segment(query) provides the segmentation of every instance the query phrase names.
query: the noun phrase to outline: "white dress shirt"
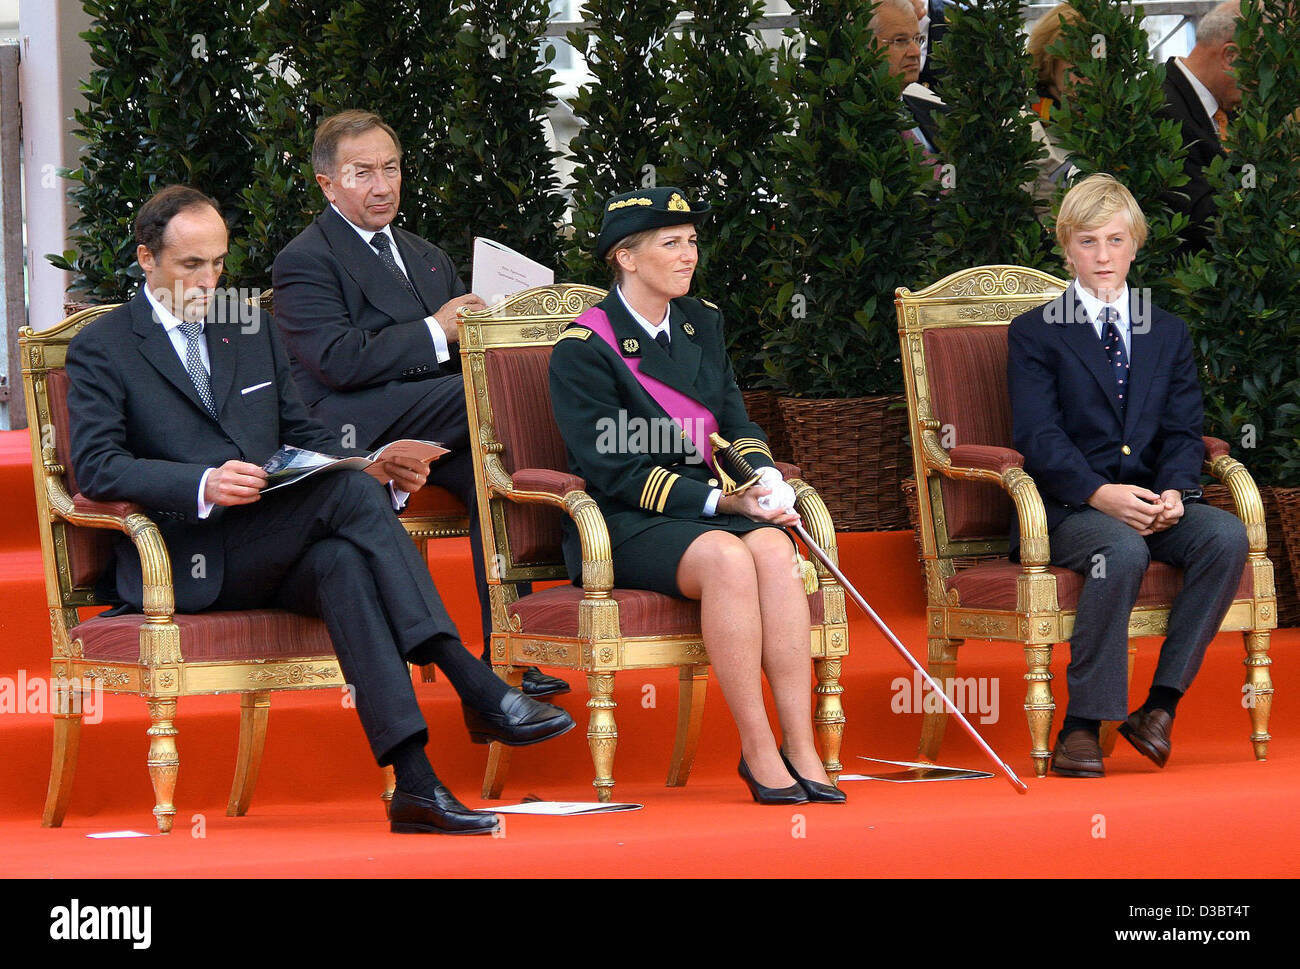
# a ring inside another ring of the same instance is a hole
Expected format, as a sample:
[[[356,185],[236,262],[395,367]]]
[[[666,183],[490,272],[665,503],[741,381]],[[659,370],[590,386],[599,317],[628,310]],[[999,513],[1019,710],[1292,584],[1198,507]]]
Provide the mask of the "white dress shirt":
[[[1175,63],[1182,72],[1192,87],[1204,109],[1207,117],[1213,127],[1217,130],[1217,124],[1213,118],[1219,109],[1218,101],[1209,90],[1200,80],[1185,64],[1181,58],[1176,58]]]
[[[410,275],[405,266],[389,224],[377,231],[363,229],[347,219],[332,202],[330,207],[359,235],[369,248],[374,249],[370,244],[375,235],[382,233],[389,239],[389,249],[396,264],[409,281]],[[448,362],[451,356],[445,334],[434,315],[423,318],[434,344],[438,363]]]
[[[1101,315],[1104,307],[1109,306],[1118,312],[1118,318],[1116,325],[1124,345],[1126,355],[1131,362],[1131,326],[1128,287],[1125,283],[1121,292],[1114,302],[1106,303],[1082,287],[1076,279],[1072,285],[1086,311],[1100,342],[1103,326]]]

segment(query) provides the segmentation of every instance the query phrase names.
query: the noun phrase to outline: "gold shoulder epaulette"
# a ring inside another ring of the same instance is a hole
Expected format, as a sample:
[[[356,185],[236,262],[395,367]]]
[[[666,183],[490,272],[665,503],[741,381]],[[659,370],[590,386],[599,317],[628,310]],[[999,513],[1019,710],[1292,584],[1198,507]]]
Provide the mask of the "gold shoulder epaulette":
[[[717,305],[707,300],[701,298],[699,301],[701,303],[705,306],[716,311],[718,310]]]
[[[573,327],[563,331],[557,339],[557,341],[569,338],[585,340],[592,335],[592,331],[582,327]]]

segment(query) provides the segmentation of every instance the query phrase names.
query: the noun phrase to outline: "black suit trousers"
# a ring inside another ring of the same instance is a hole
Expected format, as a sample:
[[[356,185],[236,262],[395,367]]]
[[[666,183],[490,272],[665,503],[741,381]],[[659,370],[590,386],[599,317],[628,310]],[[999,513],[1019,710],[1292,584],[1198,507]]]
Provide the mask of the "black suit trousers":
[[[419,708],[406,662],[427,663],[434,647],[461,643],[423,561],[393,511],[387,489],[362,471],[326,473],[264,496],[253,504],[225,509],[221,520],[226,569],[215,608],[248,609],[275,606],[324,619],[374,755],[384,765],[394,747],[413,736],[427,742],[427,728]]]

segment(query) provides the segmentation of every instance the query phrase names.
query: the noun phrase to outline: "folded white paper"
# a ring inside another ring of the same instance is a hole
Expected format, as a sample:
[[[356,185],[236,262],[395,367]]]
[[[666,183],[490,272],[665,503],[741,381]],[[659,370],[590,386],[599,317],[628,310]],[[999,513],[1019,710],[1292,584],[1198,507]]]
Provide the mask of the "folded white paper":
[[[546,286],[554,283],[554,271],[496,241],[477,236],[474,241],[471,291],[481,297],[490,306],[515,293],[536,286]]]
[[[635,803],[572,802],[529,801],[520,804],[478,809],[482,813],[543,815],[552,816],[567,816],[635,810],[642,809],[643,805]]]

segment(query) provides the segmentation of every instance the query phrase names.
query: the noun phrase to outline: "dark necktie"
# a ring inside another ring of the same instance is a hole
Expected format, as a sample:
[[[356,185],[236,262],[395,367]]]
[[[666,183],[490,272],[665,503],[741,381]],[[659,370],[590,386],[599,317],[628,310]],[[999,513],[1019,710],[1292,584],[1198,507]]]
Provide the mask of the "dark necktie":
[[[371,238],[370,243],[377,252],[382,263],[399,279],[410,294],[418,299],[416,292],[410,280],[397,264],[391,250],[390,241],[386,234],[381,232],[376,234]]]
[[[655,342],[664,350],[665,354],[670,352],[670,337],[666,331],[661,331],[654,336]]]
[[[1104,306],[1101,313],[1102,327],[1102,342],[1108,364],[1113,365],[1113,371],[1117,384],[1117,395],[1122,410],[1126,405],[1127,381],[1129,369],[1129,362],[1117,324],[1119,317],[1118,311],[1113,306]]]
[[[181,323],[180,327],[186,338],[186,369],[204,406],[210,415],[215,419],[217,415],[214,399],[211,391],[209,374],[202,361],[201,350],[203,325],[202,321],[193,322],[187,321]]]

